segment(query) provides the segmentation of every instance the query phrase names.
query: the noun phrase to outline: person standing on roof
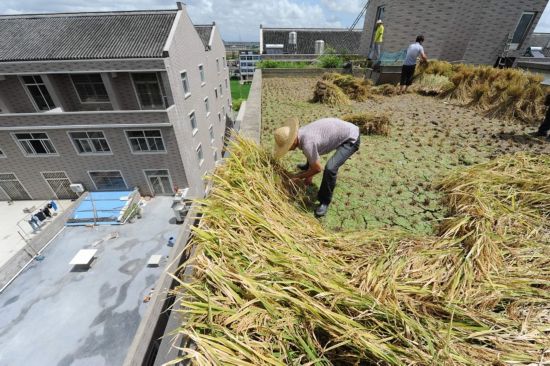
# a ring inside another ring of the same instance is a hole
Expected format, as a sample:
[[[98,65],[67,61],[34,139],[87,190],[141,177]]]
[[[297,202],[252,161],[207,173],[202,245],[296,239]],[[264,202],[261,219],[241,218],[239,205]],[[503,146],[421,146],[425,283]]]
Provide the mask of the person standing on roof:
[[[383,20],[379,19],[376,24],[377,24],[374,39],[374,47],[373,60],[379,60],[381,55],[381,49],[383,41],[385,28],[384,29]]]
[[[289,118],[283,127],[277,129],[274,134],[274,157],[278,159],[285,155],[288,151],[300,148],[307,159],[307,163],[297,166],[302,172],[293,177],[293,181],[302,181],[306,184],[311,184],[313,177],[322,171],[320,156],[336,151],[328,161],[324,169],[322,182],[318,194],[319,205],[315,212],[316,217],[325,216],[332,199],[336,183],[338,170],[360,147],[360,131],[356,125],[336,118],[326,118],[318,120],[300,128],[298,118]]]
[[[428,60],[423,48],[424,36],[420,35],[416,37],[416,42],[412,44],[408,47],[406,55],[402,69],[400,87],[399,94],[406,92],[408,88],[412,83],[416,68],[417,60],[420,56],[421,62],[426,62]]]

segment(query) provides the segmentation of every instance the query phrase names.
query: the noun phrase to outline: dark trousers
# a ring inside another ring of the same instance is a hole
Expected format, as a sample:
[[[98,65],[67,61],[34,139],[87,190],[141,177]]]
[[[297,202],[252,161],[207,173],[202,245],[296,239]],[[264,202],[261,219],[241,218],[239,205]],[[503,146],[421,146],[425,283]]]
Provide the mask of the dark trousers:
[[[539,128],[538,132],[540,133],[538,134],[542,134],[546,135],[550,130],[550,108],[548,108],[546,114],[545,118],[543,122]]]
[[[334,189],[336,185],[337,175],[339,169],[345,162],[348,159],[359,149],[360,143],[360,139],[359,136],[355,143],[347,142],[338,147],[335,153],[328,161],[325,167],[322,182],[318,194],[318,198],[321,204],[330,204],[332,200]]]

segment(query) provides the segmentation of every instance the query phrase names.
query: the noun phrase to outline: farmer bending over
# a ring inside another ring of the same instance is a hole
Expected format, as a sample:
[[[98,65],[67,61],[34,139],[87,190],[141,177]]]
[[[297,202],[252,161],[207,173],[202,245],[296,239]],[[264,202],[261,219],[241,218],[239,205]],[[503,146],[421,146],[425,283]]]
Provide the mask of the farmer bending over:
[[[359,149],[360,143],[360,135],[359,128],[354,124],[335,118],[326,118],[318,120],[298,129],[299,122],[297,118],[289,118],[283,127],[276,130],[274,134],[275,143],[274,150],[275,159],[283,156],[290,150],[301,149],[307,159],[306,163],[298,166],[303,172],[294,176],[293,181],[303,180],[307,184],[311,184],[313,177],[322,171],[320,156],[336,150],[334,154],[328,161],[325,167],[322,182],[318,194],[319,205],[314,214],[319,217],[325,215],[331,202],[336,182],[338,171],[345,161]]]

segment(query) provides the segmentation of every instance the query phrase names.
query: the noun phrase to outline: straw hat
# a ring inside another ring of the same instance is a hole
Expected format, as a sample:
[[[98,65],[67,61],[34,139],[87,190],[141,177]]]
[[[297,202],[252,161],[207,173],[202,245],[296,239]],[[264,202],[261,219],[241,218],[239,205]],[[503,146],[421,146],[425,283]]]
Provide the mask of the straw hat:
[[[375,23],[377,24],[381,24],[384,22],[380,19]]]
[[[299,121],[296,117],[292,117],[287,119],[283,126],[274,131],[274,139],[275,141],[273,154],[276,159],[280,158],[285,155],[293,144],[297,136],[298,132]]]

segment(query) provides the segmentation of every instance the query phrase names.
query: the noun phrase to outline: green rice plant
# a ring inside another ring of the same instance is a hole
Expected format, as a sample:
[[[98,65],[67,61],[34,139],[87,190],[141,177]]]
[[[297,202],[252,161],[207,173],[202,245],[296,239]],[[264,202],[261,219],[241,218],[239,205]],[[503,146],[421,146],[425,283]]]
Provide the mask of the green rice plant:
[[[550,188],[547,182],[550,166],[549,156],[517,154],[455,173],[440,184],[453,214],[443,223],[439,237],[415,237],[396,231],[369,231],[344,235],[328,233],[304,209],[301,200],[304,189],[291,183],[282,162],[272,160],[270,153],[245,140],[238,138],[231,148],[232,154],[212,177],[213,187],[209,197],[202,201],[202,219],[190,244],[193,254],[187,265],[195,271],[191,278],[179,277],[180,285],[175,294],[181,306],[182,326],[176,331],[186,339],[181,357],[173,362],[188,361],[195,365],[478,365],[524,365],[545,362],[544,352],[548,349],[548,304],[550,300],[549,232]]]

